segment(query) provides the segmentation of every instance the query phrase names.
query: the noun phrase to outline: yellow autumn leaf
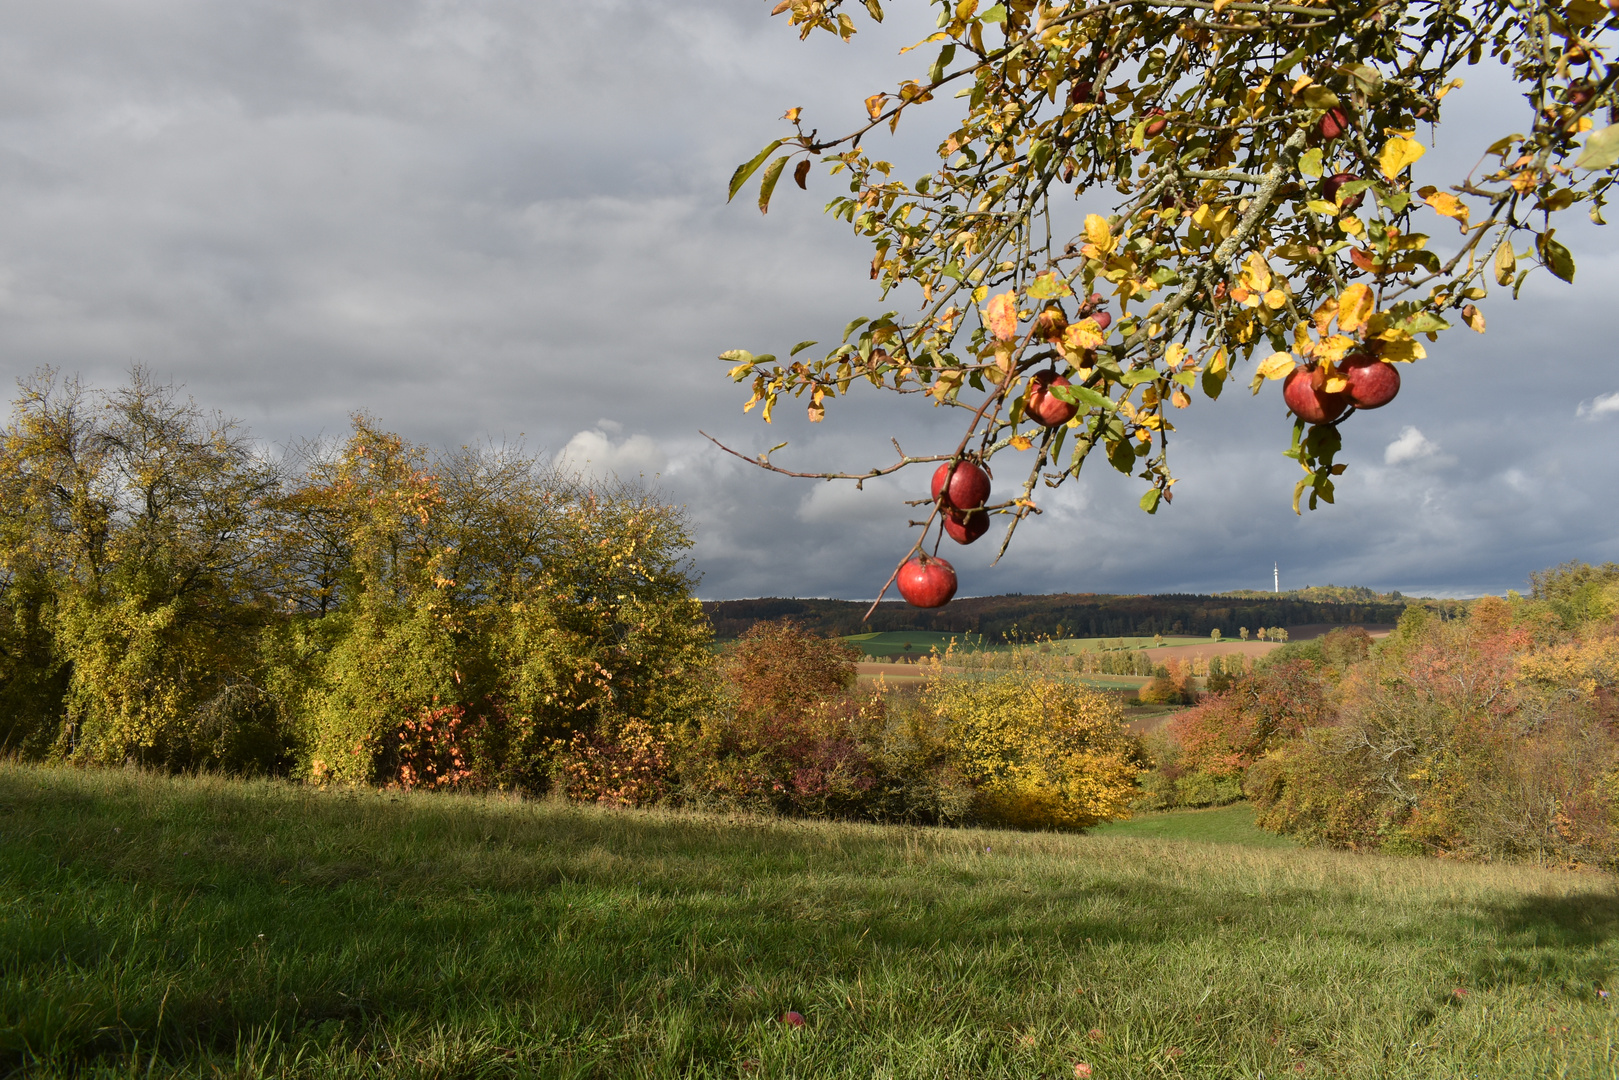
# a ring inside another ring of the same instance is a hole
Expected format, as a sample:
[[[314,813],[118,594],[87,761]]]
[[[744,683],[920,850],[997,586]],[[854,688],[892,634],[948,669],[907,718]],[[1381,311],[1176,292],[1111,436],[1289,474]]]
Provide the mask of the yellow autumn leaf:
[[[1066,349],[1074,351],[1096,349],[1104,343],[1104,335],[1094,319],[1087,318],[1067,326],[1063,336],[1063,343]]]
[[[1380,168],[1386,178],[1393,179],[1425,154],[1425,148],[1414,140],[1402,137],[1398,137],[1389,140],[1384,146],[1379,159]]]
[[[1329,295],[1313,313],[1313,318],[1318,333],[1324,335],[1332,320],[1336,316],[1338,309],[1338,301],[1336,297]]]
[[[1322,387],[1322,391],[1329,394],[1342,393],[1348,389],[1348,384],[1347,379],[1341,376],[1333,376],[1326,379]]]
[[[1410,334],[1402,330],[1389,330],[1380,335],[1378,353],[1381,359],[1396,362],[1412,362],[1426,357],[1426,353],[1422,345],[1415,340]]]
[[[1276,352],[1261,362],[1257,369],[1257,374],[1267,379],[1275,380],[1284,378],[1294,370],[1297,365],[1291,354],[1286,352]]]
[[[1315,357],[1322,362],[1334,363],[1343,358],[1356,344],[1353,339],[1340,334],[1336,334],[1324,338],[1315,348]]]
[[[1217,374],[1225,370],[1227,366],[1227,355],[1224,349],[1220,347],[1208,365],[1208,370],[1213,373]]]
[[[1465,323],[1472,329],[1481,334],[1486,331],[1486,319],[1476,305],[1469,304],[1462,307],[1462,316]]]
[[[1189,406],[1191,400],[1181,389],[1177,388],[1172,392],[1171,401],[1174,407],[1178,409],[1183,409]]]
[[[1270,268],[1261,254],[1256,251],[1249,253],[1240,276],[1243,285],[1254,292],[1263,294],[1270,289],[1272,280]]]
[[[959,390],[964,378],[963,373],[958,369],[947,369],[939,373],[933,386],[929,392],[938,402],[942,403],[954,392]]]
[[[991,297],[983,314],[983,321],[986,329],[993,339],[1006,340],[1014,338],[1017,333],[1016,293],[1008,292]]]
[[[1307,357],[1312,355],[1316,347],[1309,335],[1308,324],[1300,323],[1295,326],[1294,332],[1293,351]]]
[[[1183,345],[1179,343],[1173,343],[1166,348],[1164,356],[1165,364],[1172,369],[1177,368],[1189,357],[1189,350]]]
[[[1435,192],[1425,199],[1428,205],[1441,215],[1458,220],[1464,231],[1469,225],[1470,208],[1455,196],[1446,192]]]
[[[1096,214],[1088,214],[1085,219],[1085,231],[1088,242],[1105,254],[1110,254],[1114,250],[1116,242],[1111,233],[1111,229],[1106,219]]]
[[[881,115],[888,96],[880,92],[867,98],[864,102],[870,118],[874,120]]]
[[[1272,289],[1264,293],[1263,301],[1266,307],[1272,310],[1278,310],[1286,305],[1289,296],[1283,289]]]
[[[1338,299],[1338,327],[1342,333],[1351,334],[1363,326],[1371,313],[1374,301],[1370,287],[1363,283],[1358,283],[1348,287]]]
[[[1022,434],[1018,434],[1011,439],[1010,444],[1013,448],[1019,451],[1023,451],[1029,449],[1033,444],[1031,439],[1027,436]]]

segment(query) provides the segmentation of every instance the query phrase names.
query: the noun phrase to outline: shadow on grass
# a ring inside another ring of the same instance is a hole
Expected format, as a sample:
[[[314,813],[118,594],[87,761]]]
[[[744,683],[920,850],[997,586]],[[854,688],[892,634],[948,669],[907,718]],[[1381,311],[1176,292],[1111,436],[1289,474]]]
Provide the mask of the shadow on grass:
[[[1068,971],[1077,958],[1223,949],[1232,959],[1330,923],[1343,943],[1401,953],[1400,938],[1446,931],[1461,939],[1479,913],[1375,928],[1330,910],[1356,904],[1340,890],[1254,889],[1252,882],[1212,870],[1170,882],[1127,852],[1049,836],[920,829],[849,829],[765,819],[604,812],[494,800],[321,793],[281,786],[79,776],[0,769],[0,889],[15,915],[0,922],[0,1063],[124,1061],[139,1047],[177,1064],[200,1052],[230,1053],[254,1029],[308,1040],[338,1024],[352,1041],[404,1027],[503,1029],[536,1052],[612,1032],[612,1048],[675,1005],[701,1016],[707,1057],[723,1061],[730,1039],[810,1000],[880,985],[895,1009],[929,1016],[954,1007],[973,1025]],[[1545,900],[1501,910],[1502,928],[1570,944],[1602,944],[1619,924],[1619,903]],[[57,797],[76,784],[91,793],[74,801]]]
[[[1594,947],[1604,945],[1619,936],[1619,892],[1599,893],[1593,892],[1575,896],[1532,896],[1509,905],[1494,905],[1489,911],[1500,928],[1509,934],[1527,937],[1535,944],[1557,948]]]

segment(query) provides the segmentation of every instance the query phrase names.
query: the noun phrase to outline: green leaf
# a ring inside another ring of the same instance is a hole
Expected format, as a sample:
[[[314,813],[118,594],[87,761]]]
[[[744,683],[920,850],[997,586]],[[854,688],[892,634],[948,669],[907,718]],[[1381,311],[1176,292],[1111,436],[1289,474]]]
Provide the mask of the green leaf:
[[[758,204],[762,214],[768,213],[768,207],[773,191],[787,161],[788,157],[784,155],[774,160],[767,168],[761,183]]]
[[[1037,275],[1025,292],[1030,299],[1042,300],[1074,295],[1071,287],[1055,271],[1046,271]]]
[[[868,321],[867,317],[862,316],[854,319],[847,325],[843,333],[842,340],[846,343],[852,333]]]
[[[807,340],[801,342],[794,346],[790,352],[789,356],[795,356],[800,352],[818,343],[817,341],[811,340]]]
[[[738,348],[719,353],[718,359],[730,363],[753,363],[756,359],[752,353]]]
[[[1551,238],[1550,232],[1544,238],[1542,245],[1542,259],[1554,275],[1565,282],[1573,283],[1575,272],[1575,263],[1571,253],[1565,246]]]
[[[1149,514],[1155,514],[1161,498],[1161,491],[1157,488],[1153,488],[1146,493],[1139,502],[1140,508]]]
[[[979,21],[986,23],[1005,23],[1007,16],[1005,5],[997,3],[983,12],[979,17]]]
[[[953,61],[956,50],[955,42],[949,42],[942,47],[930,72],[930,81],[937,82],[942,79],[949,65]]]
[[[1305,152],[1299,159],[1298,167],[1301,174],[1313,177],[1319,177],[1323,175],[1322,148],[1316,147]]]
[[[1376,194],[1378,201],[1390,211],[1397,214],[1403,211],[1410,202],[1410,193],[1403,191],[1388,191],[1378,190]],[[1345,188],[1351,186],[1346,183]]]
[[[732,176],[729,187],[728,202],[732,199],[745,183],[773,152],[782,145],[783,141],[778,139],[769,144],[757,155],[749,161],[737,167]]]
[[[1207,397],[1212,400],[1216,400],[1220,395],[1228,372],[1223,368],[1219,373],[1206,369],[1203,373],[1201,379],[1202,388]]]
[[[1305,88],[1299,96],[1306,106],[1312,109],[1327,110],[1340,104],[1340,100],[1336,94],[1327,87],[1317,84]]]
[[[1398,328],[1412,334],[1435,332],[1449,328],[1450,324],[1431,312],[1425,311],[1420,311],[1400,320],[1395,324]]]
[[[1159,374],[1155,369],[1149,367],[1126,372],[1120,381],[1123,385],[1131,387],[1157,379]]]
[[[1348,67],[1346,71],[1367,95],[1374,95],[1383,80],[1380,72],[1366,64],[1356,64]]]
[[[1048,393],[1059,400],[1072,404],[1107,409],[1115,408],[1114,403],[1106,396],[1088,387],[1077,385],[1053,386],[1049,388]]]
[[[1129,439],[1119,439],[1108,443],[1108,459],[1115,469],[1126,475],[1133,474],[1135,462],[1135,454]]]
[[[1592,133],[1588,138],[1583,151],[1574,163],[1576,167],[1592,170],[1605,170],[1619,163],[1619,124],[1613,124]]]
[[[1485,154],[1504,157],[1510,149],[1512,145],[1523,138],[1522,134],[1515,133],[1498,140],[1485,150]]]

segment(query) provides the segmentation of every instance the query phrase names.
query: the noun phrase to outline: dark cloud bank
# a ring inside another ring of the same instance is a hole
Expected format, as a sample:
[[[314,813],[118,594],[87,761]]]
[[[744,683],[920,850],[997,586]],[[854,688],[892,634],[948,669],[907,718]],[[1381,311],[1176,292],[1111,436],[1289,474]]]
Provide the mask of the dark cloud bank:
[[[141,2],[15,7],[4,13],[0,75],[0,343],[8,377],[49,363],[110,386],[138,361],[277,442],[341,430],[357,408],[417,440],[443,444],[519,438],[582,467],[648,476],[692,511],[705,598],[776,595],[870,596],[906,544],[902,499],[926,489],[922,472],[854,490],[766,475],[723,455],[696,434],[701,428],[751,453],[790,438],[780,462],[858,467],[887,459],[890,434],[914,451],[954,443],[943,414],[883,399],[851,400],[814,428],[789,407],[770,430],[748,416],[715,354],[734,345],[763,351],[833,334],[851,314],[881,310],[863,274],[868,252],[818,210],[833,188],[787,189],[768,218],[722,199],[728,172],[770,137],[784,108],[803,104],[830,130],[902,69],[900,29],[802,45],[760,3],[696,2],[268,3]],[[1288,507],[1296,466],[1282,457],[1289,428],[1276,389],[1196,405],[1180,418],[1177,501],[1152,519],[1135,509],[1138,490],[1098,462],[1030,524],[998,567],[988,541],[954,555],[967,592],[1204,591],[1267,586],[1276,561],[1286,586],[1334,582],[1458,596],[1521,586],[1528,571],[1566,559],[1619,559],[1619,378],[1610,359],[1616,265],[1605,230],[1568,225],[1562,234],[1581,262],[1576,286],[1537,282],[1519,303],[1491,302],[1489,335],[1450,332],[1408,376],[1399,401],[1350,424],[1338,505],[1296,518]],[[1511,98],[1484,77],[1454,98],[1465,106],[1425,165],[1469,165]],[[926,131],[894,147],[922,172]]]

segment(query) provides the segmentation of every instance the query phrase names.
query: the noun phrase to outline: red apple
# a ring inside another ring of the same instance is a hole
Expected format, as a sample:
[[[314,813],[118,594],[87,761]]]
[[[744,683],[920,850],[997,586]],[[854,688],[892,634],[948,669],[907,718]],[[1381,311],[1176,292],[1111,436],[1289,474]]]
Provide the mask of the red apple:
[[[1093,81],[1089,79],[1080,79],[1073,83],[1070,93],[1070,102],[1075,105],[1100,101],[1100,96],[1095,93],[1095,86]]]
[[[957,587],[957,577],[952,565],[946,560],[921,553],[902,566],[897,576],[897,586],[904,599],[912,605],[923,608],[935,608],[945,606],[954,595]]]
[[[961,460],[956,462],[941,464],[934,473],[931,485],[931,496],[936,501],[941,501],[947,510],[969,511],[981,507],[988,501],[991,487],[990,477],[983,467],[972,461]],[[948,478],[948,492],[945,485]]]
[[[1316,377],[1322,371],[1313,364],[1306,367],[1299,367],[1286,377],[1283,388],[1284,400],[1293,413],[1311,424],[1321,424],[1330,422],[1340,416],[1351,404],[1349,394],[1345,392],[1327,394],[1316,387]]]
[[[1364,354],[1348,356],[1341,364],[1349,386],[1347,392],[1351,402],[1359,409],[1374,409],[1385,405],[1396,396],[1400,388],[1401,377],[1395,365]]]
[[[1342,108],[1333,107],[1318,121],[1318,132],[1324,140],[1336,140],[1349,127],[1349,119],[1346,112]]]
[[[782,1022],[791,1027],[802,1027],[806,1021],[800,1012],[793,1011],[788,1011],[782,1017]]]
[[[1105,311],[1096,311],[1090,316],[1096,323],[1099,329],[1104,331],[1108,329],[1111,324],[1111,317],[1109,313]]]
[[[1164,119],[1165,111],[1161,108],[1151,108],[1146,111],[1146,116],[1157,117],[1146,124],[1144,131],[1145,137],[1150,138],[1156,137],[1161,134],[1167,129],[1168,121]]]
[[[1352,173],[1340,172],[1322,181],[1321,187],[1322,197],[1328,202],[1336,202],[1339,190],[1346,184],[1360,178]],[[1364,198],[1364,192],[1358,192],[1344,199],[1341,209],[1346,213],[1352,212],[1362,205]]]
[[[990,521],[989,514],[985,511],[980,510],[963,514],[958,512],[947,512],[944,516],[944,530],[949,537],[959,544],[966,545],[971,544],[987,532]]]
[[[1061,400],[1049,393],[1049,387],[1070,385],[1069,380],[1051,371],[1043,371],[1032,376],[1025,400],[1025,414],[1043,426],[1050,428],[1058,427],[1069,422],[1078,413],[1078,406]]]

